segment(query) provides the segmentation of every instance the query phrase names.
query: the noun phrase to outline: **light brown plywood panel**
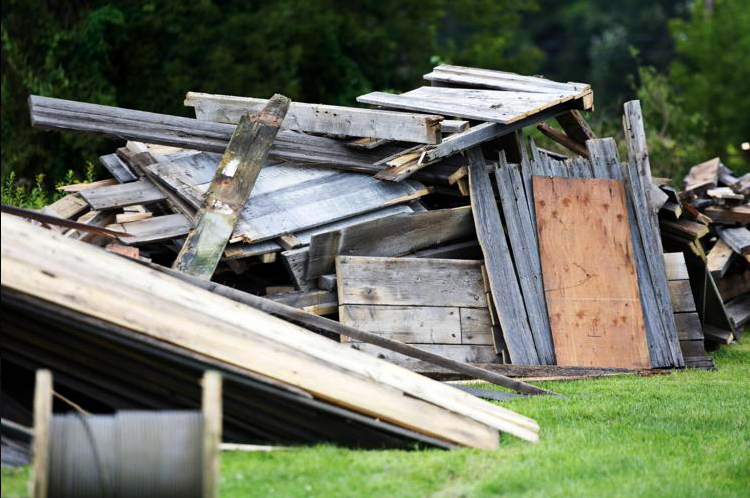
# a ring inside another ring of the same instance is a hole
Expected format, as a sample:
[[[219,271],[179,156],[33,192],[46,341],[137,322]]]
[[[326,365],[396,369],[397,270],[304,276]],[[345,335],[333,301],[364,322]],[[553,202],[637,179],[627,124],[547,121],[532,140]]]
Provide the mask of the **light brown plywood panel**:
[[[628,367],[646,368],[650,365],[626,206],[623,181],[602,179],[574,179],[534,176],[533,181],[534,198],[545,292],[558,366]]]

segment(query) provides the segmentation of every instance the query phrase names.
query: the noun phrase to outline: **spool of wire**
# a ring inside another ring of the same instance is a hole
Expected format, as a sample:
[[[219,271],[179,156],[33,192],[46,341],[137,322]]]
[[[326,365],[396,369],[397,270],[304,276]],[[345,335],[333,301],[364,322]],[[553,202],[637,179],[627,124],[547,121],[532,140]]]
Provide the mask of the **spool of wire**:
[[[218,450],[220,438],[221,410],[220,381],[217,374],[209,372],[204,379],[203,411],[123,411],[110,415],[93,415],[74,413],[51,416],[51,378],[40,383],[40,374],[50,374],[42,370],[37,376],[37,386],[35,396],[35,428],[33,482],[33,496],[40,498],[122,498],[167,497],[182,498],[213,497],[218,495]],[[206,385],[213,385],[213,393],[207,396]],[[49,398],[48,403],[38,404],[43,398]],[[213,374],[212,382],[205,382]]]

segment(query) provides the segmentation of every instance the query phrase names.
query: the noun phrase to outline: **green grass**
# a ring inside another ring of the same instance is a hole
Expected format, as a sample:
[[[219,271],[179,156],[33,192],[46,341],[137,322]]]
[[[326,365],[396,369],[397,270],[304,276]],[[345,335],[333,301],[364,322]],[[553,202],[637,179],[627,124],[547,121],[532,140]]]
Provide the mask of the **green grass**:
[[[541,427],[541,442],[534,445],[509,437],[504,437],[499,451],[460,450],[390,451],[354,451],[325,446],[267,453],[229,453],[222,456],[222,495],[227,496],[405,496],[654,496],[697,497],[748,496],[750,477],[750,340],[742,344],[726,347],[716,354],[719,372],[689,370],[653,377],[627,376],[596,380],[543,383],[567,397],[520,399],[502,404],[536,419]],[[2,496],[17,496],[25,490],[26,471],[2,470]]]

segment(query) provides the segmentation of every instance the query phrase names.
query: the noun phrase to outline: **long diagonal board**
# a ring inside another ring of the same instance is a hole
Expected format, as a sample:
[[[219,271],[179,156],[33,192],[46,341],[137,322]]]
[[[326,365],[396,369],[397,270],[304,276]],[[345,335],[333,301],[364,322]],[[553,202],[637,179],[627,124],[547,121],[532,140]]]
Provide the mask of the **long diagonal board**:
[[[629,226],[623,181],[603,179],[575,179],[535,176],[532,181],[545,292],[558,366],[598,366],[644,368],[651,367]]]

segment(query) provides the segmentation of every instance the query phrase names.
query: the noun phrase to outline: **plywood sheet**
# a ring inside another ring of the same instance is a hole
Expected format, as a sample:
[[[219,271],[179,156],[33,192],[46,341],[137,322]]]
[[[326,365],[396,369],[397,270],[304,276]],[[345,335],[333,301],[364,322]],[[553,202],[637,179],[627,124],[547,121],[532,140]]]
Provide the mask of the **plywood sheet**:
[[[624,183],[618,180],[596,179],[574,179],[534,176],[533,189],[545,292],[558,366],[626,367],[648,368],[650,364],[626,205]]]

